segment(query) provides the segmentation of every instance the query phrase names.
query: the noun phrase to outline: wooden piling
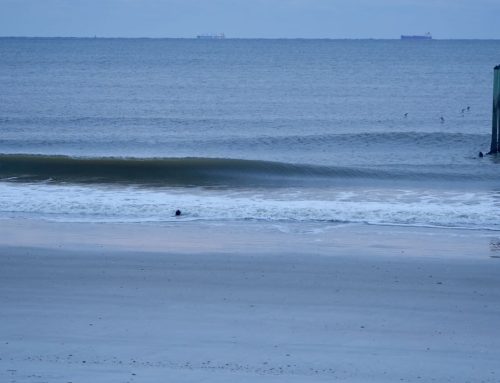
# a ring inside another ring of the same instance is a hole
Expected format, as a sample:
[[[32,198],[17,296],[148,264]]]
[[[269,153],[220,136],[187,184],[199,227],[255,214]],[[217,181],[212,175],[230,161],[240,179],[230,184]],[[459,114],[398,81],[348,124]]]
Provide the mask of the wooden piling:
[[[490,154],[495,154],[499,152],[500,148],[500,92],[500,64],[494,68],[494,75],[493,98],[492,126],[492,136],[491,143]]]

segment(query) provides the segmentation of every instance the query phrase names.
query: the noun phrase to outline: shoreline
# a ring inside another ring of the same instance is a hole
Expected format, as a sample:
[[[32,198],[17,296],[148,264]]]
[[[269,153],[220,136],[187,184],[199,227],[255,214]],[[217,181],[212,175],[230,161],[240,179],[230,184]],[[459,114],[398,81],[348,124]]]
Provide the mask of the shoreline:
[[[0,252],[0,380],[14,382],[152,382],[164,381],[187,382],[330,382],[336,380],[350,382],[500,382],[500,331],[497,323],[500,312],[500,260],[492,257],[499,253],[490,246],[491,234],[458,231],[414,230],[359,226],[319,228],[300,225],[270,228],[259,225],[152,225],[66,224],[3,219]]]
[[[0,238],[0,246],[57,249],[99,249],[129,251],[191,253],[224,252],[233,254],[262,253],[271,254],[283,252],[329,256],[342,252],[346,254],[357,254],[361,252],[366,255],[420,257],[487,259],[495,255],[500,248],[500,232],[493,230],[413,226],[353,224],[286,222],[226,222],[194,221],[181,219],[177,222],[117,223],[60,222],[29,219],[0,219],[0,227],[3,234]]]

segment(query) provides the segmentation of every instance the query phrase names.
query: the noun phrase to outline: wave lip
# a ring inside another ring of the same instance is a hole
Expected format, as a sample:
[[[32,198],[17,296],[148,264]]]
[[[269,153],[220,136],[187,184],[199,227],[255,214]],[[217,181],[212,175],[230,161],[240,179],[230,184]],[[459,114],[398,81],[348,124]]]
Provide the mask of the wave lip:
[[[85,183],[117,183],[178,185],[183,186],[189,185],[200,186],[207,185],[240,184],[277,181],[287,179],[302,178],[354,177],[369,174],[359,170],[348,168],[293,164],[269,161],[236,159],[208,158],[129,158],[107,157],[91,158],[48,155],[0,154],[0,177],[5,180],[32,181],[76,182]]]
[[[365,168],[296,164],[272,161],[222,158],[203,158],[197,157],[175,158],[89,157],[74,157],[57,155],[10,154],[0,154],[0,181],[37,182],[42,181],[76,183],[112,183],[169,186],[271,186],[330,185],[340,180],[360,180],[364,179],[385,181],[404,180],[461,180],[465,177],[481,180],[483,175],[464,173],[462,168],[457,169],[447,168],[445,172],[436,167],[403,167],[386,169],[376,168]]]

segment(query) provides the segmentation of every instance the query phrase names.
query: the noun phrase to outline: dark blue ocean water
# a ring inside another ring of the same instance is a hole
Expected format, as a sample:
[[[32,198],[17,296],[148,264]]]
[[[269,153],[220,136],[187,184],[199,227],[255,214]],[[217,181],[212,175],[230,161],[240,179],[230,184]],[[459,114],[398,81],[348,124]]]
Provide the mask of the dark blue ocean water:
[[[183,208],[185,219],[216,221],[239,220],[363,222],[377,224],[428,225],[499,229],[498,211],[500,196],[500,163],[494,157],[477,158],[478,151],[488,151],[491,125],[492,68],[500,62],[500,41],[242,40],[110,39],[11,39],[0,40],[0,216],[85,221],[169,221],[175,208]]]

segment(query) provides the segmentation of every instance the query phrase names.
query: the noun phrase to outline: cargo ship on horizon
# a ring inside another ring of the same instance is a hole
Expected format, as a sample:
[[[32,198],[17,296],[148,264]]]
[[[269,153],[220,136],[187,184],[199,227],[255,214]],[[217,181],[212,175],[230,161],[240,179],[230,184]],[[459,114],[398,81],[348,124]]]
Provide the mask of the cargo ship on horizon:
[[[205,39],[216,40],[225,39],[225,34],[223,33],[219,33],[217,34],[205,34],[197,35],[197,39]]]
[[[432,40],[432,36],[430,32],[427,33],[423,35],[401,35],[401,40]]]

